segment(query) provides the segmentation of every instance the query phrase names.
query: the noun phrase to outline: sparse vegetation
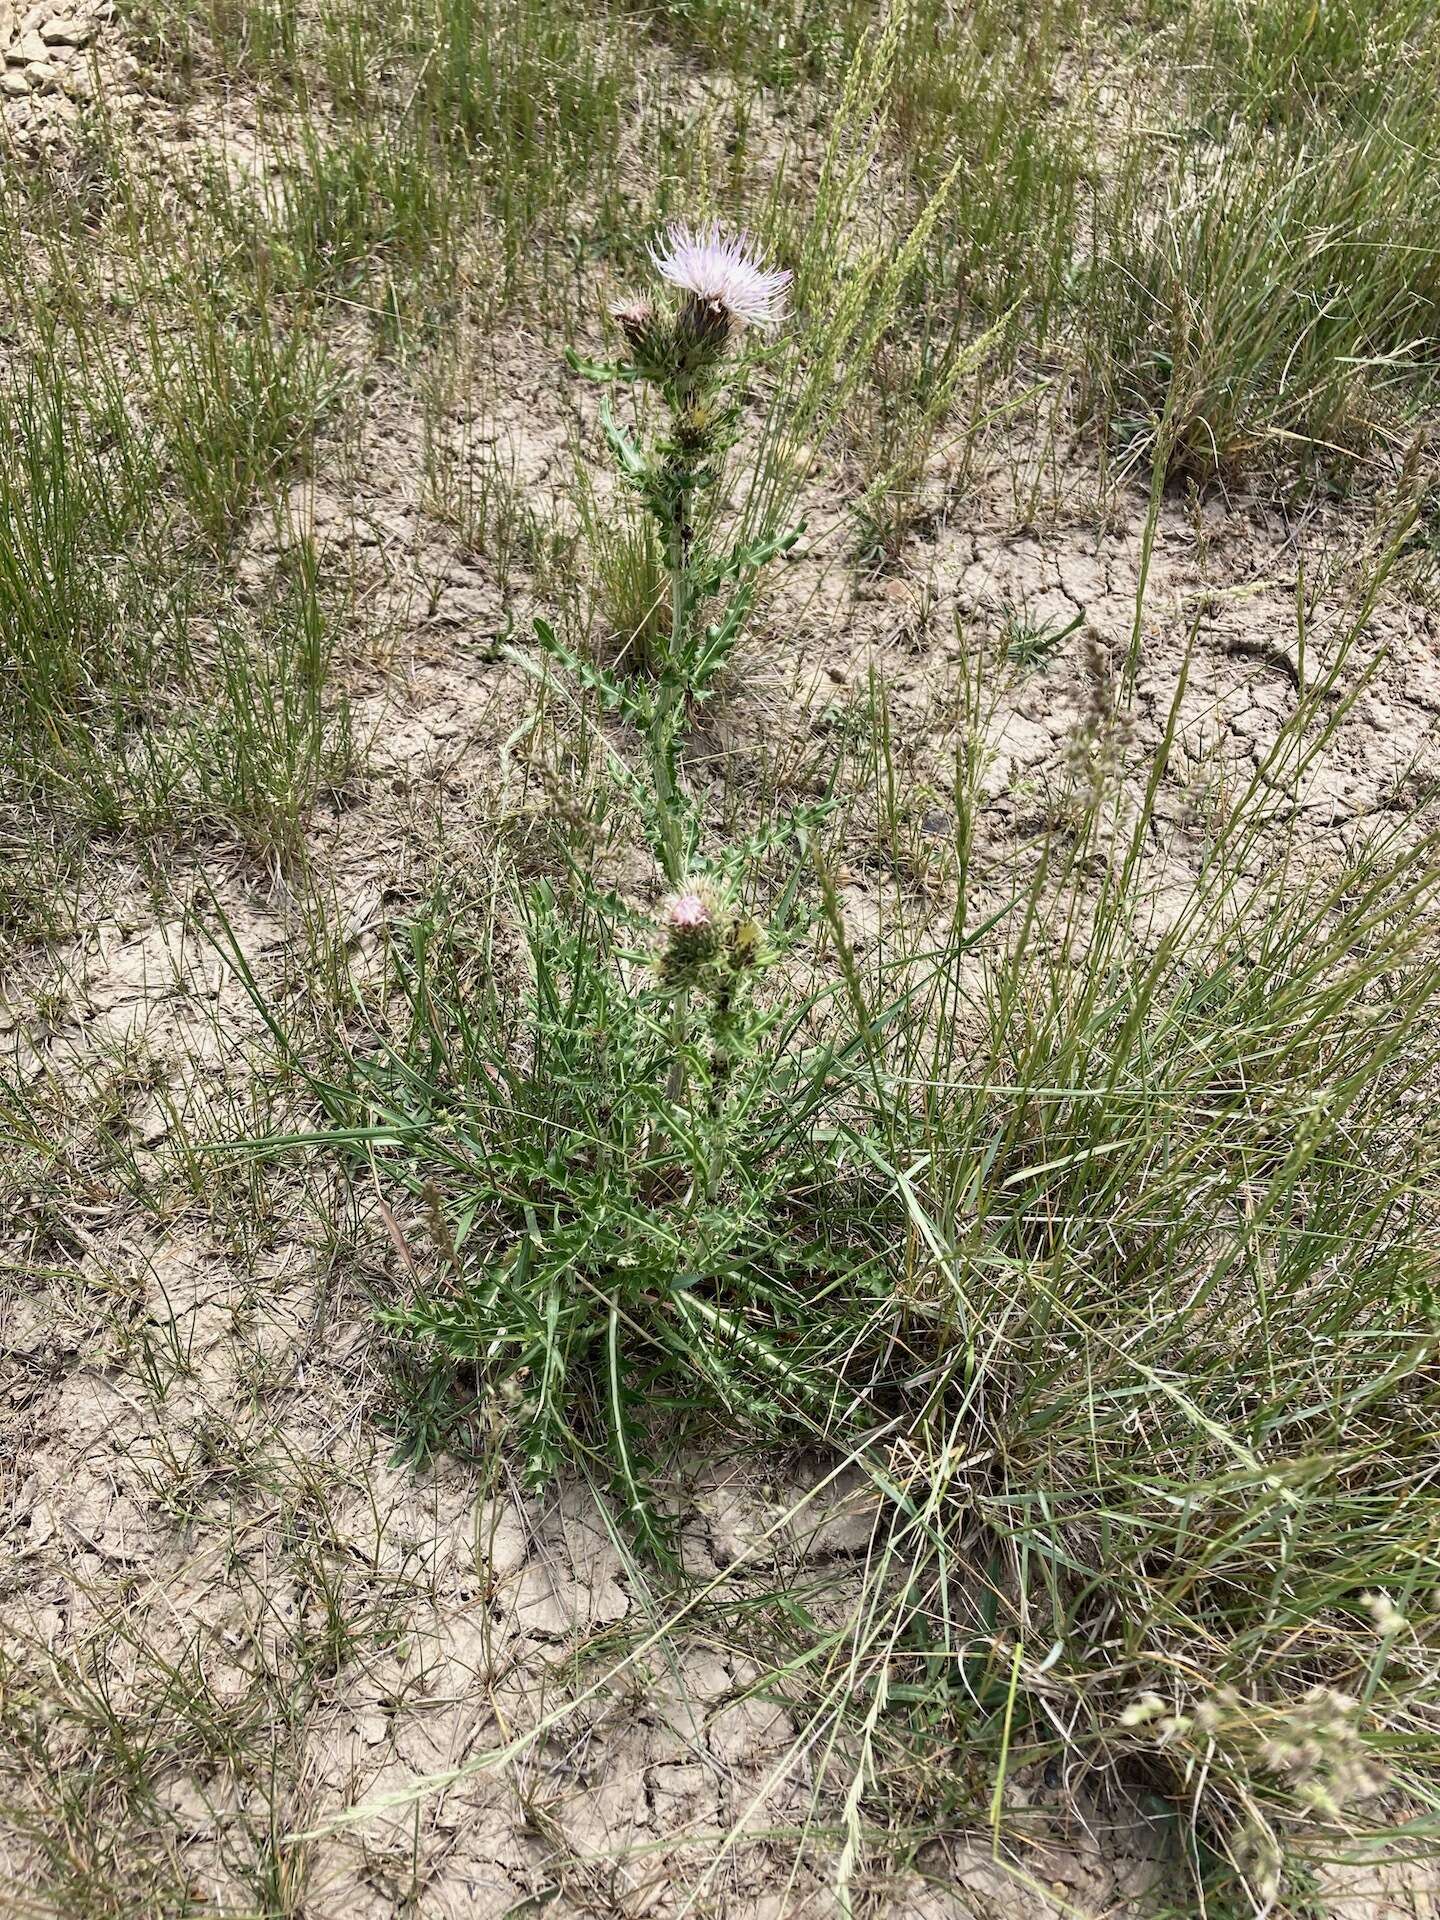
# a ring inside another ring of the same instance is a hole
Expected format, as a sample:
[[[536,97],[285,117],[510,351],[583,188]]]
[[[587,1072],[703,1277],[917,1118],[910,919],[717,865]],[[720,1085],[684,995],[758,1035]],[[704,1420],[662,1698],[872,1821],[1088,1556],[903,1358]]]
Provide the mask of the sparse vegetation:
[[[1434,573],[1440,22],[1428,0],[1169,4],[606,0],[153,0],[113,13],[86,0],[7,21],[0,227],[0,1247],[7,1523],[0,1618],[0,1871],[6,1912],[82,1916],[504,1914],[1351,1916],[1434,1899],[1440,1763],[1440,1498],[1435,1487],[1440,880]]]

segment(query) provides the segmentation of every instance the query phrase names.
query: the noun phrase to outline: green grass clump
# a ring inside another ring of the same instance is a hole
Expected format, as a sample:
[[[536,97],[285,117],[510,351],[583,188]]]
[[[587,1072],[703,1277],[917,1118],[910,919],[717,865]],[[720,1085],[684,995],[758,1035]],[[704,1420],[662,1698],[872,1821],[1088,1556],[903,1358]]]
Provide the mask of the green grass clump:
[[[155,679],[165,677],[186,658],[185,595],[165,557],[162,530],[153,525],[150,507],[159,486],[161,451],[156,433],[133,422],[118,384],[88,390],[57,353],[12,384],[2,401],[0,467],[0,624],[6,673],[0,708],[6,780],[13,797],[48,795],[100,824],[117,825],[127,817],[125,782],[116,765]]]
[[[1204,79],[1223,101],[1257,123],[1302,123],[1325,113],[1357,123],[1381,116],[1398,91],[1410,98],[1433,98],[1439,73],[1436,32],[1440,19],[1432,0],[1403,0],[1397,5],[1380,4],[1378,0],[1340,0],[1334,5],[1315,5],[1306,0],[1253,0],[1248,4],[1200,12],[1190,29],[1202,36],[1209,67]]]
[[[323,361],[305,335],[281,341],[191,309],[191,325],[149,331],[142,361],[102,358],[89,378],[53,350],[0,398],[6,444],[0,459],[0,648],[6,671],[0,702],[4,802],[112,833],[171,833],[219,811],[265,852],[294,851],[304,817],[322,786],[342,784],[354,762],[344,704],[326,697],[332,643],[320,613],[314,557],[301,561],[302,591],[277,591],[267,620],[243,627],[210,572],[213,553],[231,548],[260,490],[281,476],[323,402]],[[125,392],[133,378],[142,396],[138,405]]]
[[[1158,218],[1149,201],[1123,193],[1091,271],[1086,353],[1092,401],[1112,431],[1159,454],[1169,465],[1205,478],[1230,477],[1264,464],[1341,460],[1408,437],[1430,390],[1440,268],[1434,218],[1440,175],[1420,122],[1402,112],[1373,123],[1358,137],[1295,142],[1242,133],[1180,165]]]
[[[215,691],[192,722],[193,799],[187,794],[186,807],[196,822],[235,823],[260,855],[291,863],[301,854],[305,829],[318,798],[343,794],[358,770],[359,752],[345,694],[331,691],[336,609],[325,606],[321,585],[321,561],[312,542],[300,541],[285,552],[273,590],[258,620],[223,615],[215,627],[215,658],[207,678]]]
[[[293,469],[335,393],[335,377],[320,343],[304,329],[277,331],[268,314],[232,316],[202,303],[187,303],[177,329],[152,329],[149,341],[153,407],[166,441],[170,467],[182,496],[203,536],[223,551],[238,534],[260,491]]]

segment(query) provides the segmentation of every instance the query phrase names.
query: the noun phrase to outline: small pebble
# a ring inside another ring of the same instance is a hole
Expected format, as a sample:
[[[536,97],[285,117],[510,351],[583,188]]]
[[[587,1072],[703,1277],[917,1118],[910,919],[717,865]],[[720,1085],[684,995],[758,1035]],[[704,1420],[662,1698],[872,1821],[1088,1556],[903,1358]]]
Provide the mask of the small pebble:
[[[0,92],[9,97],[16,98],[27,96],[30,90],[29,82],[22,73],[12,68],[6,71],[0,81]]]
[[[87,43],[92,33],[91,23],[67,16],[49,20],[40,29],[40,36],[47,46],[83,47]]]

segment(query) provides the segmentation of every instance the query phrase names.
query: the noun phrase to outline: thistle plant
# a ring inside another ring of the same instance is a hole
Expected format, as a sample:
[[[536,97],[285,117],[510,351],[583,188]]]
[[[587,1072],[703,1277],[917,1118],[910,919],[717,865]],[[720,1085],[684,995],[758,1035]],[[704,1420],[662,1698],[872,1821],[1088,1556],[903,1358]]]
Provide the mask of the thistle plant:
[[[709,694],[744,628],[765,564],[794,544],[801,527],[724,547],[717,544],[718,500],[727,457],[739,433],[741,351],[747,334],[775,327],[783,317],[790,273],[764,266],[759,248],[747,233],[729,235],[713,223],[696,228],[672,224],[649,256],[668,292],[626,300],[611,310],[629,356],[624,362],[599,363],[568,355],[576,370],[607,386],[623,382],[651,389],[660,402],[662,422],[646,447],[618,422],[607,396],[600,411],[605,436],[623,484],[638,497],[657,532],[668,597],[668,633],[650,685],[603,671],[571,654],[544,620],[536,628],[542,647],[636,726],[648,749],[648,783],[625,780],[644,817],[668,883],[678,887],[697,864],[698,832],[693,805],[683,790],[676,759],[687,708]]]
[[[663,909],[655,968],[661,984],[675,996],[672,1026],[674,1049],[667,1086],[672,1100],[685,1088],[688,1067],[702,1093],[698,1108],[706,1140],[700,1184],[707,1199],[714,1196],[726,1161],[726,1123],[735,1073],[751,1055],[754,1030],[749,992],[766,953],[766,939],[758,920],[735,913],[722,893],[701,881],[670,897]]]
[[[630,355],[625,362],[600,364],[569,354],[571,366],[606,386],[623,382],[647,388],[658,398],[662,420],[644,447],[617,421],[607,395],[600,410],[604,433],[620,477],[653,523],[664,562],[670,629],[650,680],[605,671],[571,653],[544,620],[535,627],[546,655],[561,659],[606,708],[628,718],[645,744],[648,767],[637,777],[615,750],[610,762],[643,819],[666,881],[675,890],[663,909],[659,977],[672,999],[664,1095],[672,1105],[694,1089],[693,1121],[705,1139],[696,1176],[701,1193],[713,1195],[724,1163],[728,1088],[751,1040],[748,987],[767,943],[757,922],[736,918],[727,903],[729,886],[715,887],[705,875],[697,810],[680,777],[679,750],[687,713],[711,691],[744,626],[765,564],[793,545],[802,528],[725,546],[716,539],[725,463],[740,431],[742,347],[748,333],[775,328],[784,315],[790,273],[766,266],[753,238],[710,224],[695,228],[672,223],[649,255],[665,291],[628,300],[610,310]]]
[[[826,1401],[760,1329],[780,1289],[797,1315],[814,1268],[847,1267],[849,1247],[819,1219],[798,1262],[771,1218],[776,1184],[788,1188],[803,1147],[777,1151],[836,1084],[832,1056],[816,1066],[791,1050],[796,1009],[758,1005],[755,987],[775,948],[770,934],[741,905],[764,853],[799,837],[829,804],[810,805],[735,848],[703,849],[698,809],[683,784],[678,753],[688,715],[709,694],[740,634],[766,563],[791,545],[801,529],[727,544],[719,535],[725,463],[740,434],[746,337],[780,321],[790,274],[764,266],[754,242],[710,227],[671,227],[650,254],[662,289],[612,310],[629,358],[609,365],[569,358],[588,378],[645,389],[658,406],[637,410],[651,430],[641,441],[617,421],[607,392],[600,416],[620,476],[652,524],[664,559],[669,631],[650,675],[606,669],[572,651],[545,620],[535,622],[542,657],[515,649],[516,663],[547,675],[555,664],[632,732],[605,736],[611,772],[644,826],[668,893],[654,912],[630,909],[580,878],[563,899],[549,884],[516,891],[514,907],[526,934],[529,992],[451,1032],[435,1026],[438,958],[450,940],[417,923],[396,969],[429,1063],[463,1053],[462,1096],[436,1084],[426,1110],[449,1110],[458,1189],[446,1195],[447,1232],[436,1239],[451,1276],[434,1294],[381,1310],[385,1321],[457,1359],[480,1361],[487,1391],[503,1395],[532,1479],[542,1482],[574,1459],[604,1458],[639,1537],[657,1541],[642,1403],[723,1404],[770,1431],[814,1431]],[[371,1077],[379,1103],[416,1095],[412,1063],[391,1061]],[[822,1189],[812,1168],[801,1185]]]

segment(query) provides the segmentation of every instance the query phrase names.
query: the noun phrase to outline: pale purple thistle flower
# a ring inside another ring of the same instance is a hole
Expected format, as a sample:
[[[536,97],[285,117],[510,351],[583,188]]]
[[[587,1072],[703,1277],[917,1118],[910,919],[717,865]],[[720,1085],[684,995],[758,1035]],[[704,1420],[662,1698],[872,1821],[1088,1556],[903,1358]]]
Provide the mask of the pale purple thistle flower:
[[[660,919],[662,942],[657,962],[662,980],[671,987],[686,987],[696,984],[704,968],[718,955],[728,918],[720,901],[707,884],[693,882],[683,890],[669,897],[663,904]]]
[[[651,258],[663,279],[704,306],[722,309],[736,329],[748,324],[770,326],[782,319],[791,273],[787,270],[767,270],[763,265],[759,246],[746,231],[728,235],[717,221],[695,229],[676,222],[665,228],[663,250],[651,247]]]
[[[713,917],[709,904],[698,894],[692,892],[679,895],[669,905],[667,920],[669,926],[679,933],[691,933],[710,927]]]

